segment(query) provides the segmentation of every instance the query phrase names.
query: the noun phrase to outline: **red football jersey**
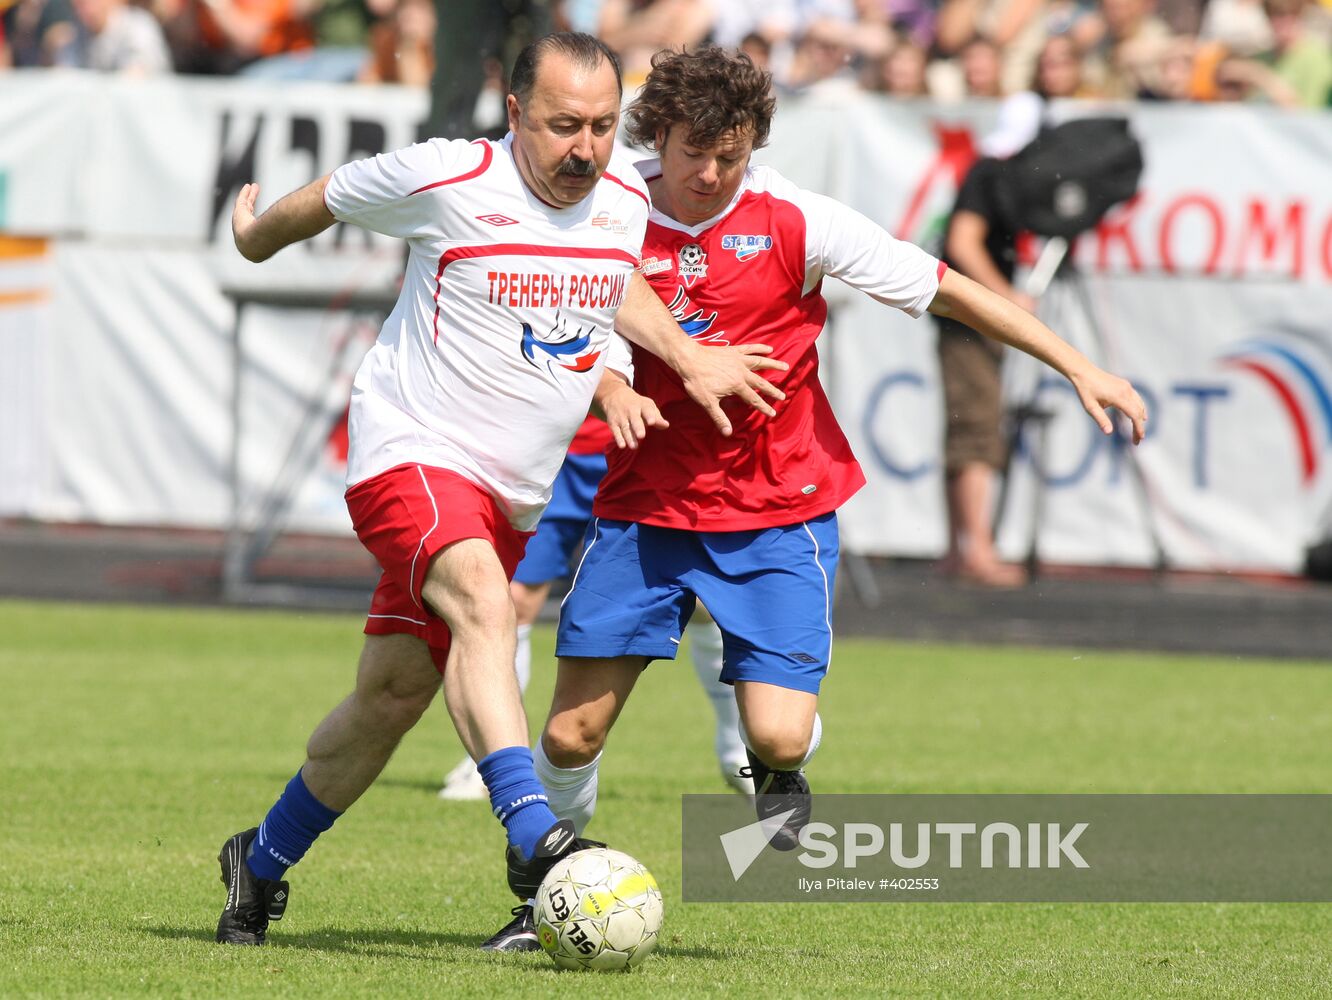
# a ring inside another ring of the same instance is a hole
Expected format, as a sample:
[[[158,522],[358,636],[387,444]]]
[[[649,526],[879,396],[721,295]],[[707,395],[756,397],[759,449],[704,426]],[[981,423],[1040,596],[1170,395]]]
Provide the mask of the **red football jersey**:
[[[589,415],[580,426],[574,436],[568,449],[569,454],[580,455],[600,454],[604,453],[613,440],[611,429],[603,420]]]
[[[798,523],[836,509],[865,483],[864,476],[838,423],[818,377],[817,341],[828,311],[820,290],[824,275],[835,276],[885,302],[919,317],[936,294],[942,270],[938,261],[909,243],[899,242],[863,216],[833,200],[801,190],[767,167],[750,168],[734,200],[719,216],[689,228],[655,211],[650,215],[640,270],[688,334],[703,344],[765,343],[790,370],[763,372],[787,394],[770,419],[735,401],[724,404],[734,427],[731,438],[721,436],[703,409],[688,398],[676,374],[649,352],[634,348],[634,388],[656,401],[671,427],[652,431],[636,450],[613,450],[593,508],[597,517],[703,531],[745,530]],[[648,181],[661,173],[656,160],[638,166]]]

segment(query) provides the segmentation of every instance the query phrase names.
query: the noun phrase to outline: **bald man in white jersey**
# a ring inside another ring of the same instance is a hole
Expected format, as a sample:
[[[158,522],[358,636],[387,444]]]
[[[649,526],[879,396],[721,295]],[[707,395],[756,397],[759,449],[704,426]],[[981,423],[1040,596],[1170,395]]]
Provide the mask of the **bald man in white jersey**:
[[[518,895],[531,895],[550,866],[577,845],[572,822],[557,820],[536,777],[514,668],[515,617],[508,584],[573,436],[613,355],[628,356],[611,327],[670,366],[724,435],[731,427],[719,401],[733,394],[764,414],[782,393],[753,370],[782,367],[760,345],[721,351],[694,344],[636,272],[649,209],[645,186],[630,164],[611,162],[621,97],[619,67],[611,51],[591,36],[559,33],[535,41],[516,60],[508,106],[510,134],[501,142],[437,139],[345,166],[284,198],[256,218],[257,186],[243,187],[233,214],[234,241],[245,258],[258,262],[341,221],[407,240],[410,252],[401,295],[355,377],[351,402],[347,500],[354,528],[384,570],[371,604],[355,688],[310,737],[305,762],[259,826],[228,838],[219,857],[228,896],[215,936],[222,943],[262,945],[270,921],[282,918],[291,890],[284,874],[377,777],[406,731],[416,723],[441,687],[460,738],[485,780],[495,814],[506,827],[509,883]]]

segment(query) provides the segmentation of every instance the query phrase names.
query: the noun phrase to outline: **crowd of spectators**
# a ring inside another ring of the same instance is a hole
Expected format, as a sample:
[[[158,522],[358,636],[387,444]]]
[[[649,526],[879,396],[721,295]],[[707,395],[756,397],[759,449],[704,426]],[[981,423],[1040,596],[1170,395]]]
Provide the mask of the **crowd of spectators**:
[[[772,71],[781,92],[868,90],[898,97],[946,101],[1032,92],[1045,96],[1184,101],[1261,101],[1283,106],[1325,107],[1332,104],[1332,0],[547,0],[543,5],[555,26],[597,33],[622,55],[630,88],[645,75],[653,51],[708,41],[741,48]],[[174,72],[429,85],[436,56],[437,0],[0,0],[0,67],[68,66],[135,74]],[[497,63],[488,89],[502,89]]]

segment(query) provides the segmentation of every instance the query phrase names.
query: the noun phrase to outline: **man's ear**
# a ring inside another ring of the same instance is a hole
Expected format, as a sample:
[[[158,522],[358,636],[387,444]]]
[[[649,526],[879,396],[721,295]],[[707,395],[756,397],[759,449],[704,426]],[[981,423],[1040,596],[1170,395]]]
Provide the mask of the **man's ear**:
[[[517,97],[513,94],[508,94],[506,100],[506,107],[508,122],[508,127],[511,132],[516,132],[521,118],[522,109]]]

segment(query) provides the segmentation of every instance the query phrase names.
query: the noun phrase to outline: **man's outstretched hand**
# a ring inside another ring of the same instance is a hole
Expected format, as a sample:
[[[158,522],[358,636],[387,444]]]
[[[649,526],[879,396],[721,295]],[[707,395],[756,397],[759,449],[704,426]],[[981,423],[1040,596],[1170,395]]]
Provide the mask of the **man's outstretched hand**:
[[[1145,435],[1148,416],[1144,401],[1130,383],[1124,379],[1092,366],[1088,372],[1069,377],[1087,413],[1093,418],[1104,433],[1109,434],[1114,430],[1113,421],[1105,409],[1112,407],[1120,411],[1132,423],[1132,440],[1135,445],[1140,443]]]
[[[260,258],[252,254],[257,254],[257,249],[251,247],[253,230],[256,222],[255,209],[260,186],[256,183],[248,183],[242,186],[233,208],[232,225],[233,237],[236,247],[246,259],[257,262]]]
[[[675,366],[685,390],[692,399],[706,410],[720,432],[725,436],[732,434],[732,425],[721,406],[721,400],[733,395],[766,416],[775,416],[775,411],[765,398],[779,401],[785,399],[784,392],[757,372],[764,370],[786,371],[789,367],[786,363],[766,357],[773,349],[766,345],[752,344],[722,347],[706,347],[690,342],[689,353]]]

